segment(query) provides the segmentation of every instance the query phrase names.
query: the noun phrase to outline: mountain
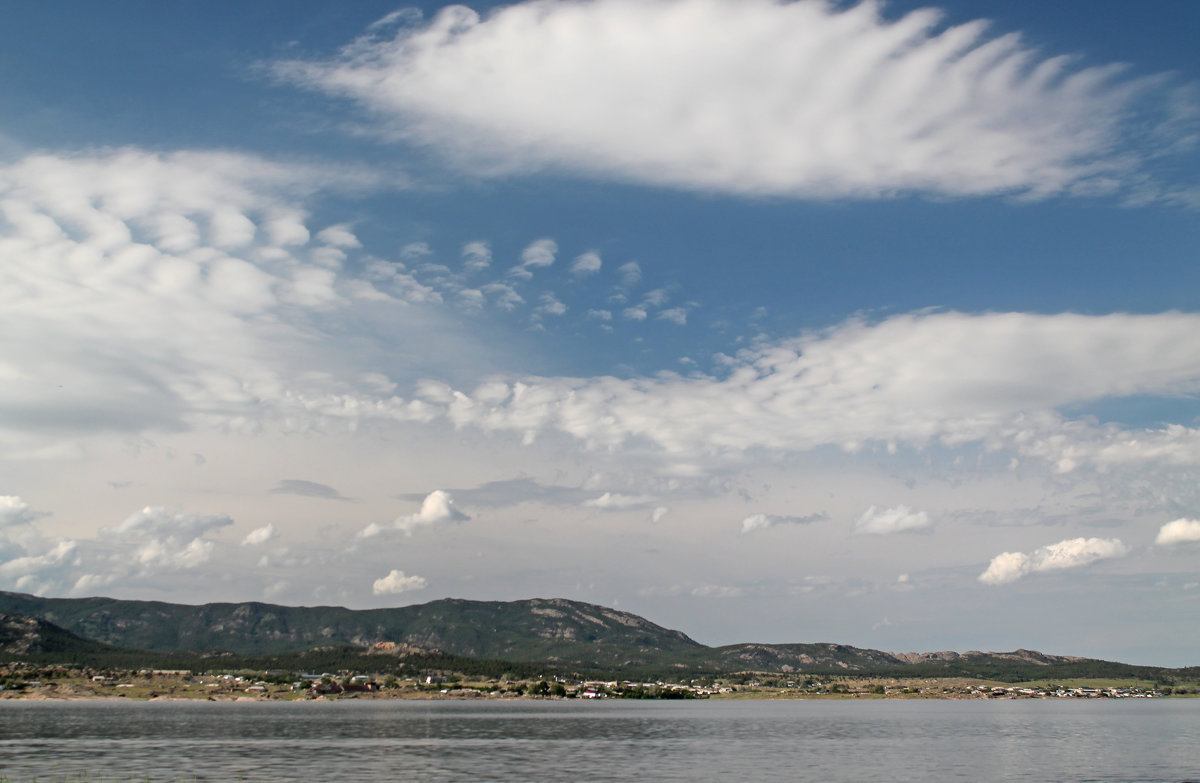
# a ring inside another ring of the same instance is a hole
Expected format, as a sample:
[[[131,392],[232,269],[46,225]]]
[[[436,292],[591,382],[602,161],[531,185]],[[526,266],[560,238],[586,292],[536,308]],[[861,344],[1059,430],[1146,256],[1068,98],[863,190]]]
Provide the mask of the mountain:
[[[713,648],[627,612],[565,599],[532,599],[508,602],[444,599],[416,606],[355,611],[341,607],[291,607],[254,602],[190,605],[102,598],[57,599],[0,591],[0,613],[39,617],[41,621],[7,618],[0,645],[26,645],[29,650],[58,649],[65,657],[74,649],[79,660],[105,650],[132,659],[149,651],[179,660],[200,658],[194,653],[220,651],[227,659],[271,656],[280,669],[304,650],[330,660],[379,654],[439,656],[463,667],[466,661],[544,665],[558,669],[575,667],[603,671],[712,672],[838,673],[920,677],[975,677],[1011,681],[1051,678],[1101,677],[1154,679],[1168,675],[1200,677],[1200,669],[1163,669],[1019,650],[1003,653],[971,652],[893,653],[836,644],[738,644]]]
[[[1158,667],[1139,666],[1072,656],[1061,656],[1020,649],[1011,652],[951,651],[916,653],[894,653],[836,644],[819,643],[815,644],[738,644],[715,648],[717,658],[716,669],[779,672],[843,672],[849,674],[864,672],[912,677],[973,677],[1009,681],[1054,678],[1101,677],[1154,679],[1167,672],[1175,671],[1190,676],[1194,670],[1169,670]]]
[[[596,605],[562,599],[533,599],[509,602],[491,602],[445,599],[420,605],[387,609],[353,610],[340,607],[289,607],[255,602],[206,604],[199,606],[105,598],[57,599],[0,591],[0,612],[40,617],[84,637],[119,646],[158,651],[222,650],[241,655],[260,655],[303,650],[317,646],[344,645],[364,647],[383,642],[393,642],[470,657],[518,661],[534,661],[604,667],[645,665],[709,649],[679,632],[663,628],[635,615]]]
[[[108,645],[84,638],[40,618],[0,613],[0,659],[53,658],[58,656],[69,657],[85,654],[109,652],[112,648]]]

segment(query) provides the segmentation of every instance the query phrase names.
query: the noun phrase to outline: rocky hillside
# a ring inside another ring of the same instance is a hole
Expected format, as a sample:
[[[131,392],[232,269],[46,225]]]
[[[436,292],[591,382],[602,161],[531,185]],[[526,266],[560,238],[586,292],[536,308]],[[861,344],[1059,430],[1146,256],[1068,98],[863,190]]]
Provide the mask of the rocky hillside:
[[[415,606],[369,610],[352,610],[340,607],[289,607],[255,602],[234,604],[220,603],[195,606],[104,598],[54,599],[0,591],[0,612],[41,617],[79,635],[117,646],[159,651],[222,650],[248,656],[308,649],[315,646],[346,644],[365,647],[385,641],[471,657],[521,661],[536,661],[606,667],[656,663],[677,655],[707,649],[682,633],[661,627],[635,615],[600,606],[562,599],[534,599],[510,602],[488,602],[446,599]]]
[[[999,653],[972,651],[961,653],[950,651],[915,653],[886,652],[837,644],[819,643],[815,644],[740,644],[715,648],[725,668],[743,668],[762,671],[811,671],[815,669],[834,671],[841,669],[849,673],[866,670],[873,671],[914,666],[937,668],[971,667],[981,664],[998,665],[1048,666],[1085,662],[1084,658],[1050,655],[1028,650]]]
[[[72,655],[80,651],[102,651],[110,649],[107,645],[86,639],[39,618],[0,613],[0,658],[7,659],[53,656],[58,653]]]

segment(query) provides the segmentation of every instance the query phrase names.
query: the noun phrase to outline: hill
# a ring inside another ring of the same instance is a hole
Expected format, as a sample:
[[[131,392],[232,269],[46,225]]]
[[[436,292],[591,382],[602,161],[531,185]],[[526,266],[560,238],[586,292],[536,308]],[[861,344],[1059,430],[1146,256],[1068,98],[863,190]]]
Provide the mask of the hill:
[[[51,658],[60,654],[72,656],[94,652],[106,652],[113,649],[108,645],[86,639],[39,618],[0,613],[0,658],[6,659]]]
[[[562,599],[533,599],[509,602],[491,602],[445,599],[415,606],[368,610],[352,610],[341,607],[290,607],[256,602],[207,604],[199,606],[105,598],[57,599],[0,591],[0,612],[40,617],[81,636],[117,646],[164,652],[220,650],[246,656],[286,653],[322,646],[344,645],[366,647],[388,641],[475,658],[546,662],[595,667],[624,667],[650,664],[708,649],[679,631],[668,630],[635,615],[596,605]]]
[[[928,677],[973,677],[1009,681],[1049,678],[1100,677],[1154,679],[1200,675],[1198,669],[1165,669],[1028,651],[897,653],[826,643],[792,644],[738,644],[713,648],[633,614],[567,599],[533,599],[505,602],[444,599],[420,605],[387,609],[353,610],[341,607],[290,607],[256,602],[189,605],[104,598],[57,599],[0,591],[0,613],[30,616],[20,619],[9,617],[0,638],[0,653],[9,659],[135,660],[140,656],[180,668],[207,667],[217,658],[250,666],[253,660],[273,668],[300,668],[318,661],[349,660],[387,650],[434,667],[435,660],[489,670],[529,665],[557,670],[636,671],[659,674],[757,672]]]

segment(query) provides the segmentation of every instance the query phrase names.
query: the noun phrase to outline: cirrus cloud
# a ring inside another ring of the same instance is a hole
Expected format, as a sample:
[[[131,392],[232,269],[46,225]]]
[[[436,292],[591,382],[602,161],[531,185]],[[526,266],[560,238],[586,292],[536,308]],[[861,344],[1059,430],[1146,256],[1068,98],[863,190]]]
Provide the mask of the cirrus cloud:
[[[1139,98],[1155,98],[1167,122],[1170,104],[1158,80],[1126,78],[1120,65],[1081,67],[1070,57],[1042,55],[1013,34],[989,36],[983,20],[944,28],[939,12],[925,8],[890,21],[877,1],[848,6],[817,0],[607,0],[552,2],[530,0],[480,15],[464,6],[448,6],[429,22],[402,26],[390,40],[374,29],[327,62],[279,62],[277,74],[304,85],[357,100],[379,119],[385,133],[437,147],[475,171],[491,173],[555,167],[597,176],[691,189],[807,197],[880,197],[909,191],[964,196],[1018,191],[1038,195],[1112,190],[1137,167],[1125,122]]]

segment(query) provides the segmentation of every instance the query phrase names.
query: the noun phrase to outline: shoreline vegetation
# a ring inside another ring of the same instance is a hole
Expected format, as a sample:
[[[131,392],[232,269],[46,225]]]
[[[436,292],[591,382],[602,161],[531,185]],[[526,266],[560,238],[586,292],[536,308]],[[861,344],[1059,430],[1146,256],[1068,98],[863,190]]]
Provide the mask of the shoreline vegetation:
[[[0,667],[0,700],[86,700],[255,702],[305,701],[470,700],[718,699],[722,700],[923,699],[1040,699],[1200,697],[1200,682],[1167,684],[1143,680],[1082,678],[1011,683],[970,678],[915,678],[803,675],[784,678],[768,673],[746,672],[728,676],[680,681],[585,680],[556,676],[521,679],[473,679],[454,674],[429,674],[422,677],[402,677],[383,673],[326,672],[321,674],[290,672],[252,672],[124,671],[18,665]]]

